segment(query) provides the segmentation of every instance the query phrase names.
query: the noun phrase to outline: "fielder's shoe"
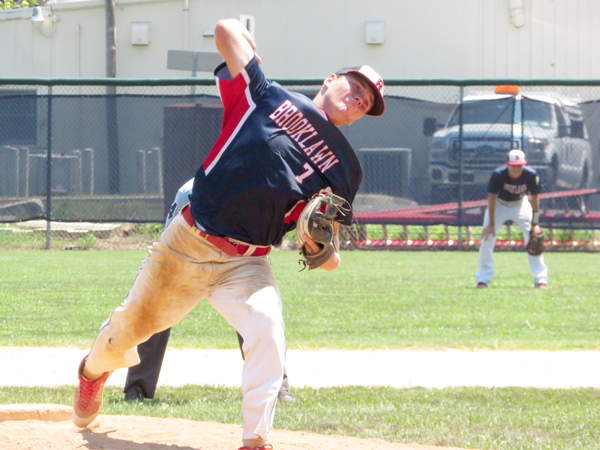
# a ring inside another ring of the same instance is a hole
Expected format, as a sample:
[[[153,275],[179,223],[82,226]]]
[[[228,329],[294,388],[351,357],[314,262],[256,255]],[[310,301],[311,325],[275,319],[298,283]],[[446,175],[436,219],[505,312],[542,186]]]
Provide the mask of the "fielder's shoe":
[[[73,407],[72,419],[74,424],[79,427],[83,428],[90,424],[98,415],[102,405],[103,399],[103,388],[108,378],[112,372],[106,372],[97,380],[90,380],[83,374],[83,370],[87,356],[80,363],[78,372],[79,384],[76,390]]]
[[[537,283],[535,287],[539,289],[544,289],[542,290],[548,289],[548,287],[546,283]]]
[[[289,391],[288,389],[283,388],[279,391],[278,395],[278,399],[281,401],[286,402],[296,402],[296,400],[293,396]]]
[[[134,385],[129,388],[125,393],[124,400],[127,402],[131,402],[142,401],[146,399],[147,398],[143,390],[140,386],[134,384]]]
[[[265,446],[261,447],[256,447],[252,448],[245,446],[238,449],[239,450],[273,450],[273,446],[270,444],[266,444]]]
[[[486,288],[488,287],[487,283],[481,282],[480,281],[477,285],[477,288]]]

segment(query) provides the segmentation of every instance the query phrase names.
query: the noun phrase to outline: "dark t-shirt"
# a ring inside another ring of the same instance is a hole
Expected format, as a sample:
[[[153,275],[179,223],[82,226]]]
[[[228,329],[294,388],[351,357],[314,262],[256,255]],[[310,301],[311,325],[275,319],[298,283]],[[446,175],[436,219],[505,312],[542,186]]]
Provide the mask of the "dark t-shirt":
[[[494,194],[498,194],[498,198],[502,200],[512,202],[520,200],[527,194],[535,195],[541,193],[541,187],[539,177],[534,169],[525,166],[521,176],[517,179],[511,179],[508,174],[508,167],[505,165],[494,170],[491,176],[488,186],[488,192]]]
[[[231,237],[254,245],[278,245],[287,231],[295,227],[295,222],[307,201],[319,192],[332,192],[352,203],[361,182],[362,174],[358,158],[341,132],[311,100],[303,95],[289,91],[265,77],[255,57],[239,75],[232,79],[225,64],[220,65],[215,71],[218,87],[224,106],[224,114],[221,134],[195,177],[191,199],[191,211],[196,222],[211,235]],[[350,212],[337,218],[342,223],[350,225],[353,217]]]

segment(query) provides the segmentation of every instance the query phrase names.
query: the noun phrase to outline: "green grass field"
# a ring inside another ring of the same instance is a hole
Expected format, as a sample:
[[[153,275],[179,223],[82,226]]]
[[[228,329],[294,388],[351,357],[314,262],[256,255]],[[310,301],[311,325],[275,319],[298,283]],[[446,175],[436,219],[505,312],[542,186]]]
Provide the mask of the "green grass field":
[[[357,387],[316,388],[293,388],[298,403],[278,403],[274,425],[275,429],[303,430],[319,433],[383,439],[392,442],[416,442],[420,444],[496,450],[521,449],[535,450],[548,449],[590,450],[600,448],[600,391],[595,389],[563,389],[557,390],[513,388],[491,389],[482,388],[404,389]],[[103,410],[104,414],[116,414],[161,417],[173,417],[242,425],[240,389],[209,386],[161,387],[153,400],[132,404],[124,402],[120,388],[110,386],[105,390]],[[74,389],[71,385],[58,388],[0,388],[0,404],[26,403],[50,403],[71,405]]]
[[[563,349],[600,349],[600,315],[597,304],[600,276],[597,271],[599,254],[593,253],[549,253],[545,255],[550,275],[550,289],[546,291],[535,290],[524,253],[504,252],[495,254],[497,274],[489,289],[475,290],[474,274],[477,267],[477,254],[470,252],[342,252],[342,267],[333,272],[299,271],[298,254],[294,251],[279,251],[272,254],[273,269],[281,287],[289,348],[346,348],[353,349],[418,347],[422,348]],[[119,306],[128,292],[146,251],[0,251],[0,345],[90,346],[100,326],[115,307]],[[172,346],[191,348],[236,348],[235,333],[205,300],[183,321],[173,329]]]
[[[593,350],[600,348],[600,325],[597,302],[600,278],[596,253],[549,253],[544,256],[550,269],[549,291],[535,290],[524,253],[507,252],[495,254],[497,276],[488,290],[475,289],[476,252],[342,252],[342,266],[332,273],[299,271],[298,254],[290,250],[272,253],[273,269],[281,287],[289,348],[421,348]],[[390,441],[500,450],[533,449],[600,449],[599,391],[595,389],[452,388],[442,389],[402,389],[354,387],[318,389],[293,389],[299,402],[279,405],[274,427],[364,437],[379,437]],[[127,294],[146,251],[4,251],[0,251],[0,345],[90,346],[100,325]],[[239,388],[191,386],[159,389],[155,400],[133,405],[124,403],[119,388],[107,389],[104,413],[181,417],[241,424]],[[198,348],[237,348],[235,334],[206,301],[173,329],[171,346]],[[54,388],[0,388],[0,403],[72,403],[73,386]]]

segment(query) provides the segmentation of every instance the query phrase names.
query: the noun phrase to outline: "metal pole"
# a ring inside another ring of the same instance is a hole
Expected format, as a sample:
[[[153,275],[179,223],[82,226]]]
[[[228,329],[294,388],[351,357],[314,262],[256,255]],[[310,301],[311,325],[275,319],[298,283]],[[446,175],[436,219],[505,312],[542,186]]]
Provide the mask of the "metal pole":
[[[20,154],[21,152],[19,148],[15,148],[16,163],[15,166],[16,169],[15,174],[15,178],[16,196],[20,196],[20,164],[21,166],[20,159]]]
[[[90,195],[94,195],[94,150],[90,148],[89,148],[85,150],[90,152]]]
[[[515,120],[515,119],[516,97],[513,97],[512,109],[511,114],[511,126],[510,147],[509,151],[510,150],[512,149],[515,142],[514,130]]]
[[[116,96],[117,92],[116,86],[111,85],[106,87],[106,113],[108,164],[109,171],[108,176],[109,194],[117,194],[120,192],[120,167],[117,117],[117,100]],[[106,30],[106,78],[116,78],[116,37],[115,14],[115,5],[114,0],[105,0]]]
[[[116,78],[116,38],[115,15],[115,7],[114,0],[105,0],[105,15],[106,37],[106,78]]]
[[[459,163],[458,177],[459,179],[458,192],[458,212],[457,216],[458,222],[458,235],[457,250],[463,251],[462,238],[463,210],[462,211],[463,189],[463,104],[464,90],[463,86],[460,86],[459,91]]]
[[[521,129],[521,143],[520,141],[521,146],[520,148],[523,152],[524,150],[524,136],[525,132],[524,127],[524,99],[522,95],[520,97],[520,103],[521,109],[520,107],[521,115],[520,119]]]
[[[25,173],[25,197],[29,198],[29,161],[30,159],[29,154],[29,150],[26,151],[26,152]]]
[[[162,158],[162,153],[161,148],[157,147],[153,149],[157,152],[158,158],[158,169],[159,175],[158,173],[159,181],[159,193],[164,196],[163,181]]]
[[[193,60],[192,77],[195,78],[196,78],[197,73],[198,53],[199,52],[195,52],[194,55]],[[193,96],[195,95],[196,87],[197,86],[193,85],[191,87],[191,95]]]
[[[52,138],[52,86],[48,86],[47,119],[47,165],[46,202],[46,248],[48,251],[51,247],[51,176],[51,172]]]

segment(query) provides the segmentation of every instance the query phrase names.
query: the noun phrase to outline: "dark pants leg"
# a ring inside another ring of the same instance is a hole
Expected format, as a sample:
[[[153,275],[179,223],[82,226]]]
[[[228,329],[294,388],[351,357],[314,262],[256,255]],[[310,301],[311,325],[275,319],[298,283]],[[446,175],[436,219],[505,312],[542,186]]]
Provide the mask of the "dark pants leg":
[[[134,385],[141,387],[146,397],[152,399],[154,397],[170,333],[170,328],[154,335],[144,343],[140,344],[137,348],[140,359],[140,364],[130,367],[128,370],[124,391],[125,392]]]
[[[283,380],[281,388],[281,390],[285,390],[289,391],[289,382],[286,369],[284,364],[284,371]],[[246,359],[244,358],[243,345],[243,338],[240,334],[236,332],[237,334],[240,349],[242,357],[242,359]]]

